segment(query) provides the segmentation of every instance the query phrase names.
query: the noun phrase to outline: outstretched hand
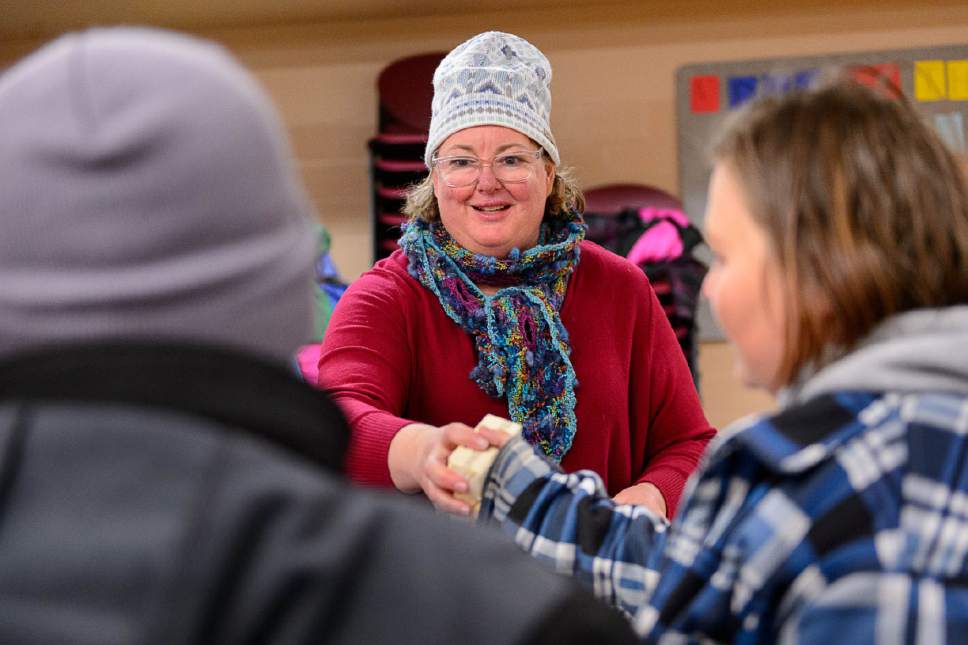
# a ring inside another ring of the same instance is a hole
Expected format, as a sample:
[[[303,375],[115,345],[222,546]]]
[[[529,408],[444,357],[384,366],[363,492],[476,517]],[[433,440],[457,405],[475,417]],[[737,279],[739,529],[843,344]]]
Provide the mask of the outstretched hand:
[[[416,492],[421,489],[436,508],[454,514],[469,516],[471,510],[470,505],[453,497],[454,492],[467,492],[469,483],[464,478],[447,467],[447,459],[456,447],[463,445],[476,450],[485,450],[491,445],[490,436],[478,432],[463,423],[451,423],[440,427],[423,424],[411,424],[401,429],[391,442],[388,460],[392,480],[398,489],[405,492]]]

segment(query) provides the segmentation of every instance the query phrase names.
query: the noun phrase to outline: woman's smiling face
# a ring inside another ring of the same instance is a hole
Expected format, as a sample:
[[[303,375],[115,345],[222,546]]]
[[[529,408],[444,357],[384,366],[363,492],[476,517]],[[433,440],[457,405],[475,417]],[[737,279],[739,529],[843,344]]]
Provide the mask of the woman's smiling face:
[[[453,188],[447,185],[436,169],[433,174],[433,185],[442,224],[457,243],[474,253],[496,257],[505,257],[513,247],[524,251],[537,243],[546,201],[552,189],[554,178],[554,166],[543,158],[536,161],[534,171],[524,182],[502,183],[496,178],[490,165],[483,166],[478,182],[469,186]],[[437,151],[435,157],[463,156],[474,157],[488,163],[497,155],[518,152],[533,152],[539,147],[525,135],[515,130],[501,126],[485,125],[460,130],[447,138]]]

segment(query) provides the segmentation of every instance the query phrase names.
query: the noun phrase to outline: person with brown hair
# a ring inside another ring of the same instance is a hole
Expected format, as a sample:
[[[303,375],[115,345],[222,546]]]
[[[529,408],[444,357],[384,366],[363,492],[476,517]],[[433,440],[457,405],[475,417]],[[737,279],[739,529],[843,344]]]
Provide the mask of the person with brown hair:
[[[525,39],[501,32],[484,32],[459,45],[442,60],[435,73],[432,117],[424,160],[431,173],[408,197],[409,220],[397,251],[354,282],[340,301],[323,340],[318,381],[340,404],[353,428],[346,470],[356,482],[424,493],[438,508],[465,514],[471,509],[453,493],[467,490],[467,481],[444,465],[454,447],[475,440],[471,427],[488,413],[510,418],[523,426],[524,437],[567,470],[590,469],[599,473],[610,495],[623,502],[643,504],[671,518],[684,484],[714,432],[704,415],[688,367],[664,311],[640,268],[584,239],[583,198],[575,181],[563,166],[550,124],[552,68],[543,54]]]
[[[521,441],[483,428],[479,433],[501,448],[485,482],[480,518],[503,526],[525,550],[584,581],[600,597],[623,608],[644,640],[759,642],[942,642],[962,639],[968,628],[968,353],[968,188],[957,159],[906,103],[844,78],[807,90],[759,100],[738,114],[715,145],[706,224],[708,241],[716,256],[703,289],[737,353],[737,370],[746,383],[778,394],[780,410],[733,424],[712,443],[672,525],[646,508],[615,505],[592,472],[564,474]]]

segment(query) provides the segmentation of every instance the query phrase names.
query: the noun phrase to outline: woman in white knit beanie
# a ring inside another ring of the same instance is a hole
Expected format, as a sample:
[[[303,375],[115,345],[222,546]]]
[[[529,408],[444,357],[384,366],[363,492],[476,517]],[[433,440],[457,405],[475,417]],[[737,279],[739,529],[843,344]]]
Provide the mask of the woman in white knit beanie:
[[[665,516],[673,512],[683,485],[713,433],[702,412],[684,357],[644,274],[625,260],[584,240],[582,194],[564,169],[550,124],[552,69],[546,57],[528,41],[508,33],[484,32],[459,45],[444,58],[434,74],[434,95],[425,160],[431,175],[409,194],[407,209],[411,217],[397,251],[352,285],[331,320],[320,360],[320,383],[339,400],[354,430],[347,470],[357,481],[425,493],[436,506],[457,513],[470,513],[469,506],[452,495],[467,490],[467,481],[446,467],[446,459],[456,445],[475,443],[472,427],[488,412],[522,424],[524,437],[567,470],[591,469],[599,473],[616,499],[648,505]]]

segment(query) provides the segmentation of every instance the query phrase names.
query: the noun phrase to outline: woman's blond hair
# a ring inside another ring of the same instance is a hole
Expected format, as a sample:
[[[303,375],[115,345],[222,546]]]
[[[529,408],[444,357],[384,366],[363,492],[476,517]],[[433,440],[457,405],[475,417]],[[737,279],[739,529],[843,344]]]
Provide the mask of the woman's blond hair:
[[[732,169],[755,221],[765,231],[785,286],[785,348],[779,378],[788,385],[807,363],[819,367],[832,350],[848,351],[886,317],[909,310],[968,303],[968,189],[962,164],[903,97],[892,97],[841,76],[814,89],[756,101],[735,117],[714,147],[714,158]]]

